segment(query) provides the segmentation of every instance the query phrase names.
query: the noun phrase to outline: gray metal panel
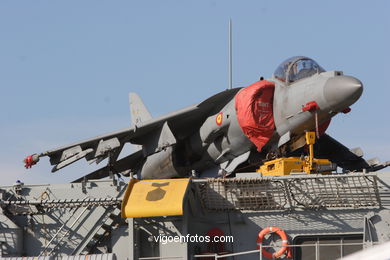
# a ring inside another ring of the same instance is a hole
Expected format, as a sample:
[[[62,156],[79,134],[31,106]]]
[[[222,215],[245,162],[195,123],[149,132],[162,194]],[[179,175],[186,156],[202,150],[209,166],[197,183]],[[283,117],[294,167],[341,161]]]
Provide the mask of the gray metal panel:
[[[389,230],[390,222],[390,210],[385,209],[379,212],[370,212],[365,216],[364,240],[367,244],[371,245],[378,242],[382,243],[390,240],[390,228]]]
[[[86,254],[97,247],[98,243],[104,235],[111,235],[116,229],[110,227],[113,223],[120,224],[121,220],[119,206],[121,201],[120,197],[126,186],[123,182],[118,181],[116,185],[112,180],[81,183],[49,185],[22,185],[20,191],[16,192],[13,187],[3,187],[3,200],[0,200],[0,204],[8,210],[9,218],[26,231],[22,234],[23,248],[23,253],[28,256],[44,255],[50,252],[50,255],[71,255],[76,250]],[[4,255],[21,255],[21,252],[12,254],[3,251]],[[16,232],[7,230],[4,234],[11,234],[15,236]],[[7,249],[14,246],[9,240],[6,245]],[[104,253],[108,252],[98,248]]]
[[[111,254],[100,254],[82,255],[77,255],[63,256],[59,258],[56,259],[61,260],[115,260],[117,259],[115,254],[113,253],[109,253]]]
[[[18,226],[9,218],[4,214],[2,209],[0,207],[0,254],[4,256],[20,255],[22,252],[23,230]]]
[[[57,259],[53,256],[44,256],[39,257],[0,257],[0,260],[53,260]]]
[[[116,229],[116,232],[113,232],[111,236],[111,247],[112,251],[110,252],[114,252],[118,259],[127,259],[125,258],[133,259],[133,257],[129,255],[129,249],[132,245],[129,243],[131,234],[129,231],[128,225],[124,225]]]

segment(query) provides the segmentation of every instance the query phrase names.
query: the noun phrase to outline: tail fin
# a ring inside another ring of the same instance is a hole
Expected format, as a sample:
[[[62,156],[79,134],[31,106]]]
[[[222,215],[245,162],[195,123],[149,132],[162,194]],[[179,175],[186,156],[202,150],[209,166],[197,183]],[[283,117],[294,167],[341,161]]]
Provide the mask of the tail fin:
[[[148,121],[149,120],[153,118],[143,103],[140,97],[135,93],[129,93],[129,100],[131,117],[132,125],[138,125],[142,122]]]

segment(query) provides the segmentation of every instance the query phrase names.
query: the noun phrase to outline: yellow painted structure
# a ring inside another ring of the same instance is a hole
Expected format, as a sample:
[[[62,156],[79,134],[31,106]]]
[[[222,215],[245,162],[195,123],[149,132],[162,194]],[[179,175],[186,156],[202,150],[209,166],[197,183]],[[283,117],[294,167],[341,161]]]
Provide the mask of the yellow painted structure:
[[[264,163],[257,171],[257,172],[261,172],[263,176],[289,175],[291,173],[298,172],[302,172],[303,168],[303,161],[296,157],[289,157],[287,158],[281,158],[269,161]]]
[[[187,190],[189,182],[189,179],[169,179],[147,180],[143,180],[131,179],[127,188],[122,204],[122,217],[125,218],[153,217],[164,216],[183,215],[183,203]]]
[[[309,155],[304,158],[296,157],[280,158],[266,162],[256,171],[259,172],[264,176],[273,176],[288,175],[292,173],[297,173],[304,172],[308,174],[315,173],[319,173],[315,171],[321,166],[329,166],[330,169],[332,164],[328,159],[318,159],[314,158],[314,149],[313,145],[315,144],[316,137],[314,132],[306,132],[305,139],[306,137],[306,143],[309,147]],[[331,173],[331,171],[325,171],[321,174],[326,174]]]

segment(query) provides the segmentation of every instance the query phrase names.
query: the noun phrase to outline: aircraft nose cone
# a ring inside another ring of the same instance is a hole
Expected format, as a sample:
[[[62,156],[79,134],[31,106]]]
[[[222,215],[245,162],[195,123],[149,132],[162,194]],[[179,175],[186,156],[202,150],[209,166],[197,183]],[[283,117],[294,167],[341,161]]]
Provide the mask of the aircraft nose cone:
[[[362,94],[363,90],[363,84],[357,79],[353,77],[349,76],[336,76],[338,77],[331,78],[327,81],[324,87],[324,94],[325,98],[331,107],[337,112],[346,108],[355,103],[359,99]]]

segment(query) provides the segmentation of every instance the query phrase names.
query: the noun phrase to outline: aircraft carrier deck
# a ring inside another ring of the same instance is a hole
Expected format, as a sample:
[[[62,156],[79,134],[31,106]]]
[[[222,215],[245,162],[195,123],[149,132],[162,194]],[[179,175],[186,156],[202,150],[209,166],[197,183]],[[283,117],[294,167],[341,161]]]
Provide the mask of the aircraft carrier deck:
[[[287,249],[280,259],[337,259],[359,250],[390,240],[390,172],[321,175],[295,175],[272,177],[260,177],[258,173],[240,174],[238,178],[212,179],[189,179],[183,193],[176,196],[175,201],[167,204],[182,204],[182,214],[173,216],[155,216],[143,206],[144,201],[131,205],[131,189],[127,190],[127,181],[116,179],[89,181],[79,183],[36,185],[17,183],[12,186],[0,187],[0,259],[196,259],[267,259],[261,252],[263,248],[270,252],[280,251],[282,241],[273,233],[259,246],[257,239],[260,231],[267,227],[280,227],[288,237]],[[232,236],[233,242],[159,242],[152,238],[160,236],[212,236],[217,235]],[[121,217],[121,205],[123,198],[122,215],[131,214],[144,217]],[[171,191],[167,188],[158,187],[159,191],[164,190],[162,198]],[[156,207],[155,212],[166,209]]]

